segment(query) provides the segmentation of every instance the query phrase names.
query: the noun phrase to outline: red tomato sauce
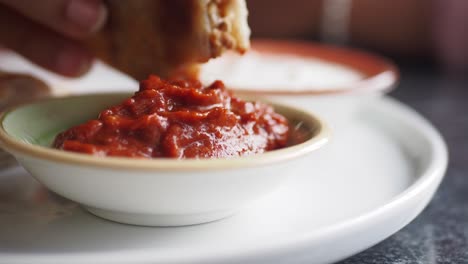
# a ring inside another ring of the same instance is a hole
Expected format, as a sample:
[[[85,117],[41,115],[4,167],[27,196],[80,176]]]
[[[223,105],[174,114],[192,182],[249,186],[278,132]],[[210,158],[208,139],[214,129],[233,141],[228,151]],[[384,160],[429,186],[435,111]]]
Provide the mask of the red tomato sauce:
[[[286,147],[289,130],[287,119],[275,112],[272,107],[260,102],[247,102],[233,96],[220,80],[204,88],[199,81],[176,80],[165,81],[153,75],[141,82],[139,91],[118,105],[109,108],[101,112],[97,118],[58,134],[52,146],[59,149],[101,156],[116,156],[154,158],[158,157],[181,158],[222,158],[249,155]]]

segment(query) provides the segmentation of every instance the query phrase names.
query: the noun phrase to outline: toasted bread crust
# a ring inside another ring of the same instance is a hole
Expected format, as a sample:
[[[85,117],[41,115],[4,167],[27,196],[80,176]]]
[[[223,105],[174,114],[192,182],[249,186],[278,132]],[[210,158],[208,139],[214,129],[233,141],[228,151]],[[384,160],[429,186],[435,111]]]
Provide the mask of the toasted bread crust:
[[[109,19],[103,30],[87,42],[90,48],[95,52],[96,56],[112,66],[137,79],[146,78],[148,74],[155,73],[165,77],[189,70],[193,73],[197,63],[205,62],[211,58],[219,56],[226,50],[230,49],[244,52],[248,47],[249,31],[244,30],[244,34],[239,34],[237,30],[242,24],[245,29],[247,23],[247,15],[245,7],[245,0],[134,0],[130,1],[114,0],[108,0]],[[237,10],[244,8],[244,13],[238,15]]]

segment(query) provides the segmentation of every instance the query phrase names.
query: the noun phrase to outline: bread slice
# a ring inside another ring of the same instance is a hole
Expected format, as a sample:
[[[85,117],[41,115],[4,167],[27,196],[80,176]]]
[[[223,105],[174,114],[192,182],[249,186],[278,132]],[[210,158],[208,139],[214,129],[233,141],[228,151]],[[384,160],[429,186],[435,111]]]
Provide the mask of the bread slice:
[[[247,23],[247,17],[248,13],[245,0],[134,0],[130,1],[116,0],[108,0],[109,19],[103,30],[87,43],[100,59],[138,80],[143,79],[152,73],[167,77],[182,72],[193,71],[198,63],[202,63],[220,55],[227,50],[233,50],[243,53],[249,48],[250,30]]]

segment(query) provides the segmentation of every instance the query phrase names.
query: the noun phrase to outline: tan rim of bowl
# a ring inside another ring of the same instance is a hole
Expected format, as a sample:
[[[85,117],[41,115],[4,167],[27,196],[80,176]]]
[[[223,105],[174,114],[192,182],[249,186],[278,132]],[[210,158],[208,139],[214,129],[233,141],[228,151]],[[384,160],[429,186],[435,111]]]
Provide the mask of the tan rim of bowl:
[[[247,167],[256,167],[290,160],[307,154],[323,146],[329,141],[330,133],[329,129],[320,119],[309,113],[292,107],[274,103],[275,109],[282,109],[278,112],[291,112],[300,119],[316,127],[317,131],[312,138],[302,143],[284,148],[251,156],[228,159],[190,159],[180,160],[167,158],[149,159],[128,158],[114,157],[102,157],[96,158],[95,156],[64,151],[35,145],[18,140],[9,135],[4,128],[4,120],[11,113],[20,108],[29,104],[14,107],[4,112],[1,117],[0,134],[0,147],[16,156],[27,156],[39,159],[75,165],[87,166],[123,170],[143,170],[166,171],[210,170],[221,169],[233,169]],[[36,104],[57,100],[62,100],[68,97],[63,98],[51,98],[42,100]]]

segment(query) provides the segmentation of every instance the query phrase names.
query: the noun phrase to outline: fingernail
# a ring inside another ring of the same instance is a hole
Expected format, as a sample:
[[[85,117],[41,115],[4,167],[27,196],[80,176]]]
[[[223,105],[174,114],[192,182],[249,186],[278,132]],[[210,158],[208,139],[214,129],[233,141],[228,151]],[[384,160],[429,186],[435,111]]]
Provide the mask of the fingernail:
[[[101,4],[100,1],[90,0],[69,0],[66,10],[65,14],[67,19],[78,27],[85,31],[90,32],[95,32],[99,30],[105,22],[107,15],[107,10],[104,5]]]
[[[80,76],[87,72],[90,67],[91,63],[91,59],[85,52],[75,48],[69,48],[67,47],[58,53],[56,60],[56,68],[57,72],[63,75],[68,76],[75,77]]]

